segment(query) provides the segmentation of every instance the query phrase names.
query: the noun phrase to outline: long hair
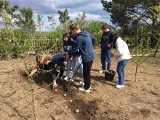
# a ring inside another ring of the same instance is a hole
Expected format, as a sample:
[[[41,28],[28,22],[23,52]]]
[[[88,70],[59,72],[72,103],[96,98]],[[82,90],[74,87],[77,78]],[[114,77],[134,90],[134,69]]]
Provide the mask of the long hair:
[[[65,36],[66,37],[67,37],[69,41],[70,37],[69,33],[64,33],[62,37],[63,37],[63,41]]]
[[[113,39],[113,48],[117,49],[116,48],[116,42],[119,36],[118,34],[114,34]]]
[[[47,70],[51,69],[52,65],[51,62],[52,57],[48,55],[44,55],[40,56],[36,56],[37,66],[39,69]],[[47,63],[48,60],[50,60],[50,62]]]

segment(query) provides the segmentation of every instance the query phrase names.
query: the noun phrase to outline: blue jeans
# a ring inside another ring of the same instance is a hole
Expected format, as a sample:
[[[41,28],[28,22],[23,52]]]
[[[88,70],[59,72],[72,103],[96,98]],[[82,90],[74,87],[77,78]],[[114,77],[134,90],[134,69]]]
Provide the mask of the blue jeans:
[[[102,70],[106,70],[106,61],[107,63],[107,70],[110,70],[111,66],[111,56],[110,58],[111,51],[109,50],[101,50],[101,58]]]
[[[78,67],[80,64],[79,71],[81,73],[83,73],[83,65],[81,55],[78,57]],[[77,67],[77,69],[78,69],[78,68]]]
[[[76,70],[76,59],[72,59],[71,61],[71,58],[68,58],[67,62],[67,66],[66,75],[68,77],[70,77],[70,72],[72,67],[73,74],[75,74]],[[73,79],[74,79],[74,78],[73,77]]]
[[[118,84],[120,85],[124,85],[124,69],[128,61],[129,60],[122,60],[118,63],[117,67],[118,79]]]

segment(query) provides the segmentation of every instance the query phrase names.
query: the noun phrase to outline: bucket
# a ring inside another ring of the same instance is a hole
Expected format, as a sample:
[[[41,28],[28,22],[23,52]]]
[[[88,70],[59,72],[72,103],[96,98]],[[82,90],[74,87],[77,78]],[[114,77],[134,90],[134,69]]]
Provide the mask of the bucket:
[[[105,71],[105,80],[109,81],[113,81],[114,79],[114,75],[115,77],[116,72],[112,70],[108,70],[110,71]]]

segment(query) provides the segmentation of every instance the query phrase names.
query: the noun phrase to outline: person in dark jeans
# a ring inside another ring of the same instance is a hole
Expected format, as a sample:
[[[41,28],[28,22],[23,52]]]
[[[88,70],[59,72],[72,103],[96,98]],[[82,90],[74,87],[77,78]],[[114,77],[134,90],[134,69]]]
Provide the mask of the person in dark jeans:
[[[111,57],[110,57],[112,45],[113,45],[113,35],[114,35],[112,31],[109,29],[108,24],[107,25],[106,23],[102,25],[102,28],[103,32],[101,40],[99,44],[99,45],[101,49],[101,58],[102,70],[99,71],[99,73],[102,73],[106,71],[104,70],[108,70],[109,71],[111,67]],[[106,66],[106,61],[107,63],[107,69]]]
[[[72,55],[73,54],[79,49],[80,54],[82,58],[83,67],[83,71],[84,85],[83,87],[79,87],[79,90],[86,92],[90,92],[91,86],[91,84],[90,73],[93,61],[95,58],[95,54],[93,46],[96,42],[96,40],[94,36],[93,36],[88,32],[84,30],[81,30],[78,24],[76,23],[74,23],[69,26],[72,33],[75,36],[74,39],[77,43],[74,45],[72,50],[68,52],[68,55]]]

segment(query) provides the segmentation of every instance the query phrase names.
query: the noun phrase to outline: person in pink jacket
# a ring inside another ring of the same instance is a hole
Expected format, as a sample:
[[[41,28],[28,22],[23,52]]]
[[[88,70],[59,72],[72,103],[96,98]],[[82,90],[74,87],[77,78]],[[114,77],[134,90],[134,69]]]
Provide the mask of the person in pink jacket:
[[[130,52],[128,48],[128,46],[124,40],[116,34],[114,35],[113,44],[113,48],[115,49],[114,52],[114,56],[116,59],[118,63],[117,65],[118,81],[118,85],[115,87],[119,89],[120,88],[124,87],[124,76],[125,78],[124,73],[124,69],[128,61],[131,57]]]

